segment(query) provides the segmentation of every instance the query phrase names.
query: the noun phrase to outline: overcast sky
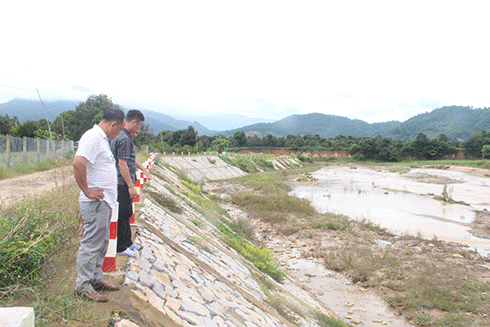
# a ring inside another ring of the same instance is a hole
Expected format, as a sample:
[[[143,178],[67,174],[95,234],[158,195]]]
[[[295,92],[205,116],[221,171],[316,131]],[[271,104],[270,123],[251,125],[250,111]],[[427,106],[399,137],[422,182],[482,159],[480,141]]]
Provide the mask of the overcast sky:
[[[46,0],[27,1],[3,1],[0,5],[0,103],[16,97],[37,99],[36,86],[45,100],[64,99],[79,99],[83,101],[91,94],[107,94],[116,103],[128,108],[150,109],[173,115],[243,114],[252,117],[280,119],[289,115],[316,112],[338,115],[370,122],[403,121],[417,114],[447,105],[490,107],[490,37],[488,1],[365,1],[143,1],[56,1]]]

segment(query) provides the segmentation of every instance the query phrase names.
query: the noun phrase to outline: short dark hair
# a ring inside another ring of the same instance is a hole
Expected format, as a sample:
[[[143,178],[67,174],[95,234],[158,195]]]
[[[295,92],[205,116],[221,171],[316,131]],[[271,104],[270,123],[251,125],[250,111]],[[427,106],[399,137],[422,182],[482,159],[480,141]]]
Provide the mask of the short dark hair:
[[[145,119],[145,118],[142,112],[138,110],[129,110],[126,115],[126,121],[130,121],[135,120],[138,122],[144,121]]]
[[[115,108],[109,108],[111,109],[107,109],[104,113],[102,119],[103,120],[110,122],[114,121],[118,124],[122,124],[123,123],[125,118],[124,113],[121,109]]]

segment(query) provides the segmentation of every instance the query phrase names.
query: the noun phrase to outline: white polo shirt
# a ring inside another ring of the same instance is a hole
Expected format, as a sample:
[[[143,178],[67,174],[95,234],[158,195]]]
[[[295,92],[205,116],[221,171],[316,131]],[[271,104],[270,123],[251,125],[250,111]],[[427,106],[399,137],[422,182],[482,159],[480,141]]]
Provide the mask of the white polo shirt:
[[[89,189],[98,188],[103,189],[104,199],[111,207],[115,207],[117,200],[117,172],[114,158],[109,143],[109,139],[105,133],[98,125],[94,125],[94,127],[84,133],[80,140],[75,156],[81,156],[87,159],[87,180]],[[80,192],[79,202],[95,201],[90,199],[82,192]]]

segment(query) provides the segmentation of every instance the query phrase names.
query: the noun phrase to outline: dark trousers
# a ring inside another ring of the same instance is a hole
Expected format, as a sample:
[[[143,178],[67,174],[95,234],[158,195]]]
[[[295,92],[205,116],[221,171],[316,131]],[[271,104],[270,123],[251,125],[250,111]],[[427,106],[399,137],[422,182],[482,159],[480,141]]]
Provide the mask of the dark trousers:
[[[118,196],[117,200],[119,204],[118,220],[117,233],[117,253],[122,252],[128,248],[133,244],[131,238],[131,229],[129,220],[133,213],[132,205],[132,201],[129,194],[128,188],[126,184],[122,185],[118,185]]]

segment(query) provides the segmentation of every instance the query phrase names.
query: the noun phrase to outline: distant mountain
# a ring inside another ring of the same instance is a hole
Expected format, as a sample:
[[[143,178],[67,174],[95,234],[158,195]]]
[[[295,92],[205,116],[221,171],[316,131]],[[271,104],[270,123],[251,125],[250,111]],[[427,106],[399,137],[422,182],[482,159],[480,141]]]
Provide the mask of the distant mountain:
[[[203,125],[209,129],[215,131],[220,131],[239,128],[241,127],[258,123],[269,123],[274,122],[274,120],[262,118],[251,118],[244,115],[235,115],[212,115],[202,116],[180,115],[174,115],[175,118],[185,120],[196,121]]]
[[[27,120],[36,121],[40,119],[45,119],[43,108],[39,100],[30,100],[16,98],[0,105],[0,115],[9,115],[9,117],[17,116],[21,124]],[[193,122],[178,120],[170,116],[149,110],[141,110],[146,117],[145,121],[156,134],[162,131],[175,131],[187,128],[192,125],[201,135],[208,135],[213,133],[211,131],[197,122]],[[81,101],[74,101],[58,100],[56,101],[44,101],[48,120],[53,121],[62,112],[71,110],[75,110]],[[129,108],[123,108],[126,112]]]
[[[412,140],[421,132],[425,134],[430,138],[438,137],[443,132],[450,140],[454,141],[459,139],[463,140],[467,140],[470,135],[476,132],[480,132],[483,130],[490,131],[490,108],[478,109],[473,109],[472,107],[452,106],[447,106],[415,116],[400,124],[392,127],[381,133],[381,135],[401,140]]]
[[[298,135],[304,135],[306,134],[313,135],[317,134],[324,138],[330,138],[338,135],[353,136],[375,136],[388,129],[401,123],[396,121],[372,124],[359,120],[354,120],[344,117],[333,115],[329,115],[318,113],[312,113],[301,115],[293,115],[273,123],[263,123],[255,124],[223,132],[224,135],[232,136],[236,131],[240,130],[248,134],[255,134],[261,136],[271,134],[277,137],[286,136],[289,134]]]
[[[467,140],[472,133],[479,132],[483,130],[490,131],[490,108],[476,109],[471,107],[455,106],[447,106],[415,116],[402,123],[397,121],[370,124],[361,120],[347,118],[340,116],[315,113],[289,116],[279,121],[255,123],[243,126],[248,122],[257,120],[244,116],[234,115],[195,116],[193,122],[183,119],[178,119],[152,110],[140,109],[145,115],[146,122],[156,135],[161,131],[175,131],[185,129],[192,125],[200,135],[212,135],[220,133],[227,136],[232,136],[238,129],[249,135],[265,136],[271,134],[277,137],[291,135],[313,135],[317,134],[324,138],[330,138],[340,135],[351,136],[369,136],[373,137],[379,135],[399,140],[413,140],[421,132],[432,138],[438,137],[442,132],[453,141],[460,139]],[[14,99],[0,105],[0,115],[17,116],[20,121],[45,119],[44,113],[40,101],[36,100]],[[80,102],[61,100],[57,101],[44,101],[48,118],[52,122],[62,111],[74,110]],[[179,116],[192,118],[192,116]]]
[[[158,134],[160,131],[175,131],[185,129],[192,125],[199,135],[209,135],[214,133],[197,121],[191,122],[183,120],[179,120],[167,115],[157,112],[145,109],[139,109],[145,116],[145,123],[149,125],[150,129],[153,130],[154,134]]]
[[[0,104],[0,115],[4,115],[8,114],[11,119],[16,115],[21,123],[27,120],[35,121],[46,118],[40,100],[31,100],[15,98],[7,102]],[[44,103],[48,120],[53,121],[62,111],[74,110],[79,105],[80,101],[74,101],[59,100],[55,101],[44,101]]]

